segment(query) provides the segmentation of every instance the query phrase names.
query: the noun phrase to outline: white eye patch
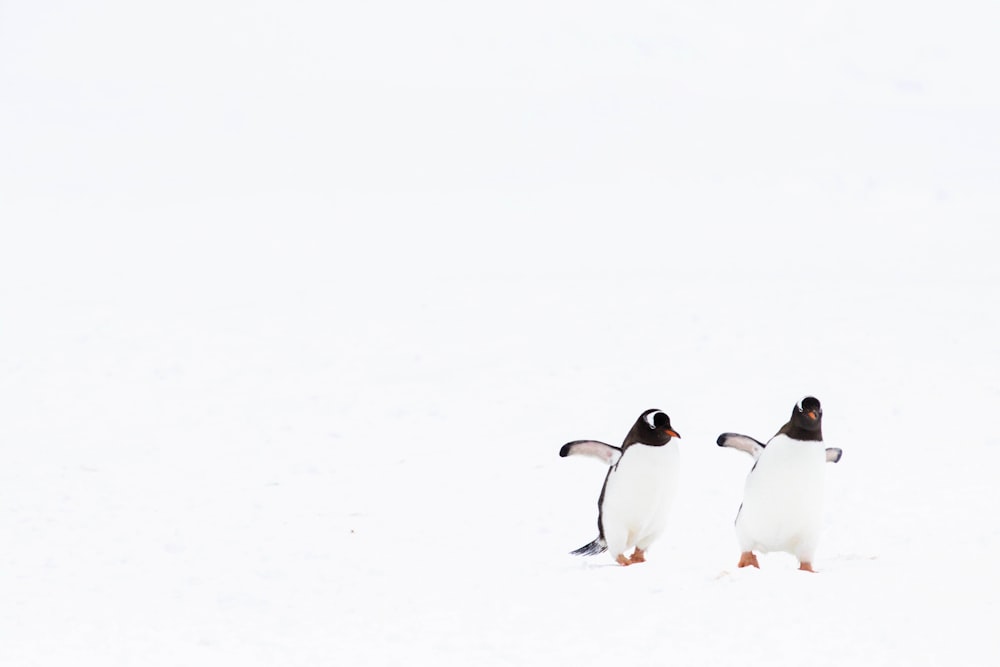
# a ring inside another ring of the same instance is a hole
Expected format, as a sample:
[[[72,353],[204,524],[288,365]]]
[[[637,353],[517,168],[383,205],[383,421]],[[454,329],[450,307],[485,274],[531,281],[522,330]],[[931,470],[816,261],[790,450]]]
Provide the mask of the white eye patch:
[[[653,411],[646,415],[645,415],[644,419],[648,426],[653,429],[658,428],[655,422],[658,415],[662,415],[665,417],[666,415],[660,411]],[[662,424],[663,419],[661,419]]]

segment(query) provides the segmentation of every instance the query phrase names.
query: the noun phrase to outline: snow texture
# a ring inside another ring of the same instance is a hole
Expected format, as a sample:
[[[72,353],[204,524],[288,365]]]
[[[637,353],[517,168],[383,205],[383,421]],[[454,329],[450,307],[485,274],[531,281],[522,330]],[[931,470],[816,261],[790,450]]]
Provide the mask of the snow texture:
[[[998,661],[1000,401],[1000,85],[995,3],[803,2],[275,2],[4,2],[0,14],[0,664],[7,666],[434,665],[995,665]],[[827,465],[823,530],[812,575],[780,553],[761,558],[761,570],[739,569],[733,524],[751,459],[714,443],[723,431],[770,437],[806,393],[823,401],[825,444],[845,451],[838,465]],[[642,409],[664,409],[681,434],[679,489],[666,531],[641,566],[567,554],[596,535],[596,500],[606,468],[584,457],[559,458],[560,445],[583,437],[618,444]]]

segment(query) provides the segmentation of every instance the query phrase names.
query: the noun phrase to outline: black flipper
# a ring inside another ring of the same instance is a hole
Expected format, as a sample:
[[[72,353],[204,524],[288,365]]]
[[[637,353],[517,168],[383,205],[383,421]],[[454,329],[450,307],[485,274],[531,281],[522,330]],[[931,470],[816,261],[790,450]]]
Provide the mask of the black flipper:
[[[562,458],[572,455],[579,455],[588,456],[600,460],[610,466],[615,466],[622,455],[622,449],[596,440],[578,440],[566,444],[561,447],[559,454]]]
[[[603,553],[607,550],[607,544],[603,537],[598,537],[597,539],[575,550],[570,552],[573,555],[595,555]]]
[[[722,433],[717,440],[717,445],[721,447],[728,447],[740,450],[749,454],[756,460],[764,449],[766,445],[748,436],[734,433]]]
[[[842,456],[842,450],[839,448],[826,448],[826,462],[838,463]]]

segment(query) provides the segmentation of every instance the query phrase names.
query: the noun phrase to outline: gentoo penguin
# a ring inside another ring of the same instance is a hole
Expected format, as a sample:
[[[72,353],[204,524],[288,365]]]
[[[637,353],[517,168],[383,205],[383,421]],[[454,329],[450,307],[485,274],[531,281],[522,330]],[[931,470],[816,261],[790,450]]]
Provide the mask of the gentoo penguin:
[[[584,455],[597,458],[610,466],[598,501],[598,538],[572,553],[576,555],[593,555],[609,550],[622,566],[643,562],[645,552],[663,531],[676,487],[679,454],[677,444],[671,439],[681,437],[672,429],[669,416],[660,410],[650,409],[641,414],[626,436],[620,448],[594,440],[573,441],[562,446],[559,456]],[[624,553],[633,546],[634,550],[630,557]]]
[[[825,462],[838,462],[843,454],[839,448],[824,448],[821,428],[822,412],[820,400],[807,395],[794,406],[790,420],[765,444],[744,435],[725,433],[719,436],[716,444],[748,452],[756,461],[746,480],[743,502],[738,512],[735,525],[741,552],[739,567],[759,567],[755,552],[783,551],[796,556],[802,570],[813,572],[812,564],[821,529],[824,488]]]

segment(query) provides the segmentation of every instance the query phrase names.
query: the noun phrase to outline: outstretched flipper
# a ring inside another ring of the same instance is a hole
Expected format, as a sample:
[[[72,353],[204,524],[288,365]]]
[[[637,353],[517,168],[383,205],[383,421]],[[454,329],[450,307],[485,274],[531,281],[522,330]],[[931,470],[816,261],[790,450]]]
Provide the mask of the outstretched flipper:
[[[842,455],[842,450],[839,448],[826,448],[826,462],[838,463]]]
[[[607,544],[603,537],[599,536],[597,539],[571,552],[572,555],[594,555],[602,553],[607,550]]]
[[[743,451],[749,454],[756,460],[765,448],[766,445],[748,436],[734,433],[722,433],[717,440],[717,445],[721,447],[729,447]]]
[[[622,454],[622,449],[599,441],[589,440],[578,440],[566,444],[561,447],[559,454],[562,458],[572,455],[581,455],[588,456],[599,459],[607,465],[612,466],[616,465]]]

